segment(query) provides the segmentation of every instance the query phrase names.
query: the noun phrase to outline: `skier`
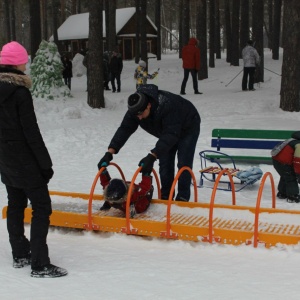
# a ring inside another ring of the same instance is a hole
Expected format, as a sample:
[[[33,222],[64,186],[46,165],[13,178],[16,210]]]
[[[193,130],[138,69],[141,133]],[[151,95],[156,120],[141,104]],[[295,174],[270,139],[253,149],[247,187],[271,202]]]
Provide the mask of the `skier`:
[[[259,55],[257,51],[253,46],[253,41],[249,40],[245,48],[243,48],[242,52],[242,56],[244,64],[244,72],[242,82],[242,89],[243,91],[247,91],[247,84],[249,88],[249,91],[254,91],[254,76],[256,68],[256,66],[260,64],[260,59]],[[249,78],[249,84],[248,81],[248,76]]]
[[[99,210],[108,210],[112,207],[120,210],[126,213],[126,203],[130,182],[126,182],[121,179],[111,179],[111,178],[107,170],[106,170],[101,173],[100,177],[100,181],[102,186],[104,190],[104,197],[105,201],[103,205]],[[149,206],[152,199],[153,191],[152,180],[152,176],[142,174],[142,181],[138,185],[134,185],[133,193],[130,199],[130,213],[132,218],[136,213],[141,213],[147,210]]]
[[[300,131],[292,133],[292,138],[285,141],[275,147],[271,152],[274,169],[279,173],[280,177],[277,196],[280,199],[287,199],[287,202],[292,203],[299,203],[300,199],[298,183],[300,182]]]

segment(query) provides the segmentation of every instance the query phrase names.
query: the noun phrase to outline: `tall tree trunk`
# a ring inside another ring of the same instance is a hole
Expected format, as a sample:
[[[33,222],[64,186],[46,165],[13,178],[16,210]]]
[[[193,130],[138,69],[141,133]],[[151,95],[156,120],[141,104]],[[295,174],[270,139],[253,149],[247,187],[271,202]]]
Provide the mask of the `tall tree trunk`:
[[[197,39],[199,40],[200,56],[200,70],[198,73],[198,79],[201,80],[208,78],[207,54],[207,24],[206,26],[207,20],[207,1],[205,0],[201,0],[197,2],[197,10],[196,25]]]
[[[274,29],[273,36],[272,56],[272,57],[274,60],[278,60],[279,58],[279,51],[280,37],[281,17],[281,11],[282,1],[280,0],[274,0],[274,20],[273,31]],[[291,4],[287,1],[286,0],[286,5],[290,5]],[[289,37],[285,39],[285,41],[289,39]]]
[[[48,0],[43,0],[41,1],[42,9],[41,7],[42,15],[41,19],[42,27],[42,39],[47,40],[48,40],[48,21],[47,10]]]
[[[246,46],[247,42],[249,39],[249,0],[242,0],[241,3],[241,20],[240,25],[241,23],[240,34],[239,55],[240,59],[242,57],[241,52],[242,54],[242,49]]]
[[[57,13],[59,5],[58,0],[52,0],[51,6],[52,20],[52,29],[54,42],[58,47],[58,31],[57,33],[58,25],[58,18]],[[58,48],[59,50],[59,47]]]
[[[161,60],[161,0],[156,0],[155,5],[155,24],[157,28],[157,60]]]
[[[226,55],[226,62],[230,63],[231,61],[232,42],[232,35],[231,24],[230,5],[230,0],[225,0],[225,10],[224,8],[225,16],[225,22],[226,40],[226,50],[227,48]]]
[[[252,23],[253,31],[253,40],[255,44],[254,45],[260,57],[260,64],[256,69],[255,76],[255,80],[254,78],[255,83],[264,82],[264,62],[263,41],[263,28],[264,6],[264,1],[262,0],[252,0],[253,7],[252,10],[252,17],[253,25]]]
[[[89,0],[89,57],[87,62],[88,74],[88,100],[87,102],[90,107],[95,108],[104,108],[105,106],[104,98],[103,79],[103,11],[103,0]]]
[[[6,32],[6,41],[8,42],[12,40],[11,32],[10,17],[10,1],[8,0],[4,0],[4,14],[5,18]]]
[[[141,59],[147,63],[147,67],[148,66],[148,62],[147,35],[146,24],[147,24],[146,20],[147,10],[147,1],[143,1],[143,0],[140,2],[141,14],[140,24],[141,42]]]
[[[239,52],[240,54],[239,47],[239,20],[240,4],[240,0],[235,0],[233,1],[232,10],[232,41],[231,60],[231,65],[235,66],[239,66]]]
[[[107,42],[108,42],[108,50],[113,50],[117,45],[116,26],[116,0],[110,0],[109,3],[108,9],[109,17],[108,22],[109,34]]]
[[[104,0],[104,4],[105,18],[105,41],[106,41],[104,49],[106,51],[111,51],[114,49],[109,48],[109,40],[110,34],[109,29],[110,31],[109,24],[109,0]]]
[[[300,60],[299,56],[300,42],[300,0],[289,0],[287,6],[285,1],[284,10],[283,23],[285,35],[289,38],[285,40],[283,56],[282,71],[280,106],[281,109],[285,111],[300,111],[300,86],[299,82],[300,74]]]
[[[221,58],[221,32],[220,17],[220,13],[219,0],[216,0],[215,5],[215,42],[215,48],[216,58],[219,59]]]
[[[183,3],[183,19],[182,37],[182,41],[183,45],[187,45],[190,37],[190,9],[189,4],[190,6],[189,0],[184,0]]]
[[[179,50],[179,58],[182,58],[182,49],[184,45],[183,40],[183,1],[185,0],[179,0],[179,24],[178,28],[179,34],[179,46],[178,44]]]
[[[135,63],[138,63],[140,59],[140,23],[141,16],[140,3],[143,0],[135,0],[136,12],[136,30],[135,47]]]
[[[33,60],[38,49],[41,41],[41,28],[40,7],[40,1],[38,0],[30,0],[29,5],[30,3],[30,27],[31,53],[31,60]]]
[[[210,0],[209,3],[209,67],[214,68],[215,66],[215,61],[214,57],[215,49],[215,0]]]
[[[269,49],[272,49],[273,33],[273,0],[268,0],[268,26],[269,30],[268,39],[268,45]]]
[[[16,40],[16,26],[15,9],[15,0],[11,0],[11,34],[12,40]]]

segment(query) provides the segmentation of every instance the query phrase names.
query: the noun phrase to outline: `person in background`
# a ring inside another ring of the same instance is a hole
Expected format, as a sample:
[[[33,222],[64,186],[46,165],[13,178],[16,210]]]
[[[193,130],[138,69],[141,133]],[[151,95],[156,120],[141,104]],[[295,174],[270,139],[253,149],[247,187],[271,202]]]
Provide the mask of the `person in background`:
[[[287,140],[278,145],[271,151],[273,166],[280,176],[280,180],[279,180],[277,197],[280,199],[287,199],[287,202],[292,203],[299,203],[300,201],[299,188],[298,183],[300,183],[300,131],[292,133],[292,138]]]
[[[109,62],[109,55],[108,51],[105,51],[103,54],[103,71],[104,89],[107,90],[112,90],[109,87],[110,77]]]
[[[111,178],[107,170],[106,170],[101,173],[100,177],[100,181],[102,186],[104,190],[104,203],[100,210],[108,210],[112,207],[120,210],[126,213],[126,203],[130,182],[126,182],[121,179],[111,179]],[[149,206],[152,199],[153,191],[152,180],[152,176],[142,174],[142,181],[138,184],[134,184],[133,192],[130,201],[130,214],[132,218],[136,213],[138,214],[143,212],[147,210]]]
[[[67,85],[70,90],[71,90],[71,78],[73,77],[72,70],[72,63],[69,58],[68,55],[64,55],[62,61],[64,69],[63,70],[63,76],[65,84]]]
[[[247,91],[247,85],[249,90],[250,91],[254,91],[254,76],[256,68],[256,66],[260,64],[260,59],[259,55],[257,51],[253,46],[253,41],[249,40],[245,48],[243,48],[242,52],[242,56],[244,64],[243,74],[242,85],[242,89],[243,91]],[[248,81],[248,76],[249,78],[249,84]]]
[[[137,92],[129,96],[128,101],[128,109],[120,125],[112,139],[105,154],[98,163],[98,168],[108,165],[113,158],[113,154],[117,154],[127,141],[132,134],[137,130],[139,126],[147,132],[158,138],[156,145],[150,150],[148,155],[141,159],[138,165],[142,167],[141,172],[145,174],[151,174],[154,163],[159,158],[159,168],[161,184],[161,195],[162,199],[168,199],[175,175],[175,165],[176,153],[178,162],[177,165],[179,169],[185,166],[192,168],[193,164],[195,149],[200,131],[200,116],[197,110],[191,102],[178,95],[166,91],[158,90],[158,86],[149,84],[138,88]],[[185,170],[181,175],[178,182],[178,192],[175,199],[181,201],[190,201],[191,174]]]
[[[111,78],[112,92],[120,92],[121,90],[121,75],[123,67],[123,64],[122,57],[117,48],[112,52],[112,55],[110,59],[109,68],[110,68]],[[115,83],[115,79],[117,83],[117,90],[115,84]]]
[[[153,73],[154,74],[149,74],[146,69],[146,62],[142,60],[139,61],[139,65],[135,70],[134,77],[136,80],[136,88],[137,88],[142,85],[147,84],[147,79],[153,79],[158,75],[158,71]]]
[[[47,235],[52,211],[51,202],[47,185],[53,175],[52,162],[40,132],[35,113],[31,94],[29,90],[31,86],[31,79],[25,74],[28,57],[26,49],[17,42],[13,41],[4,45],[0,54],[0,165],[1,181],[5,184],[8,197],[7,220],[7,229],[12,250],[13,268],[21,268],[31,264],[31,277],[59,277],[67,275],[67,270],[50,264],[47,242]],[[24,213],[29,198],[32,208],[30,243],[24,233]]]
[[[184,78],[182,82],[180,94],[185,95],[186,82],[187,83],[189,76],[189,72],[192,75],[194,92],[196,94],[202,94],[202,93],[198,91],[198,86],[197,73],[200,69],[200,50],[197,46],[198,42],[196,38],[190,38],[188,45],[184,46],[182,50],[182,55],[184,74]]]

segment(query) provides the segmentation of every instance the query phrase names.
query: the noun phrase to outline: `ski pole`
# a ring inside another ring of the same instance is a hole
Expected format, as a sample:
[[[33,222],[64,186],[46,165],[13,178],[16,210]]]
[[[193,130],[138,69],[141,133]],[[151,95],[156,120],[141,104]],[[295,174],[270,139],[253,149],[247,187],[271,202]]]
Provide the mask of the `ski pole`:
[[[264,69],[275,74],[279,76],[283,76],[282,75],[268,69],[264,67]]]
[[[238,75],[244,70],[242,69],[229,83],[224,86],[227,87],[237,76],[238,78]]]

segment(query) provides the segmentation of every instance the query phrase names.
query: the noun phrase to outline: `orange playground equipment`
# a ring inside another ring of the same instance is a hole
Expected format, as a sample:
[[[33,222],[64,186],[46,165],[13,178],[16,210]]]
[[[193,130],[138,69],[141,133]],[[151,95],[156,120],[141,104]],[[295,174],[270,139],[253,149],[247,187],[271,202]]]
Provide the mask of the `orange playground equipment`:
[[[191,169],[186,166],[179,170],[174,180],[168,200],[153,199],[147,211],[141,214],[137,214],[131,219],[129,210],[130,198],[134,183],[142,167],[136,170],[130,184],[126,206],[126,214],[118,210],[112,208],[108,211],[100,211],[99,209],[103,203],[103,195],[93,194],[100,175],[106,169],[102,167],[95,177],[89,194],[62,192],[49,192],[54,197],[58,197],[63,202],[67,198],[69,210],[61,210],[53,205],[53,212],[50,220],[52,226],[66,227],[97,231],[115,232],[130,235],[150,236],[159,238],[174,239],[237,245],[244,244],[256,247],[260,244],[270,247],[279,244],[297,244],[300,240],[300,211],[276,209],[274,180],[270,172],[265,173],[261,180],[255,207],[241,206],[236,205],[236,199],[235,184],[229,171],[225,169],[218,174],[211,195],[210,203],[204,203],[198,202],[198,190],[195,177]],[[191,173],[194,190],[194,202],[181,202],[171,200],[179,177],[185,170]],[[221,177],[227,174],[231,184],[232,205],[215,204],[215,199]],[[270,180],[272,192],[272,208],[261,208],[261,199],[266,179]],[[32,210],[29,206],[25,211],[25,222],[30,223]],[[160,198],[160,185],[157,173],[153,169],[153,174],[156,180],[158,198]],[[124,175],[118,164],[112,163],[108,166],[116,166],[121,176],[125,181]],[[6,218],[7,207],[3,207],[2,218]],[[278,223],[278,214],[281,220],[285,220],[283,224]],[[81,209],[73,210],[69,208],[79,207]]]

